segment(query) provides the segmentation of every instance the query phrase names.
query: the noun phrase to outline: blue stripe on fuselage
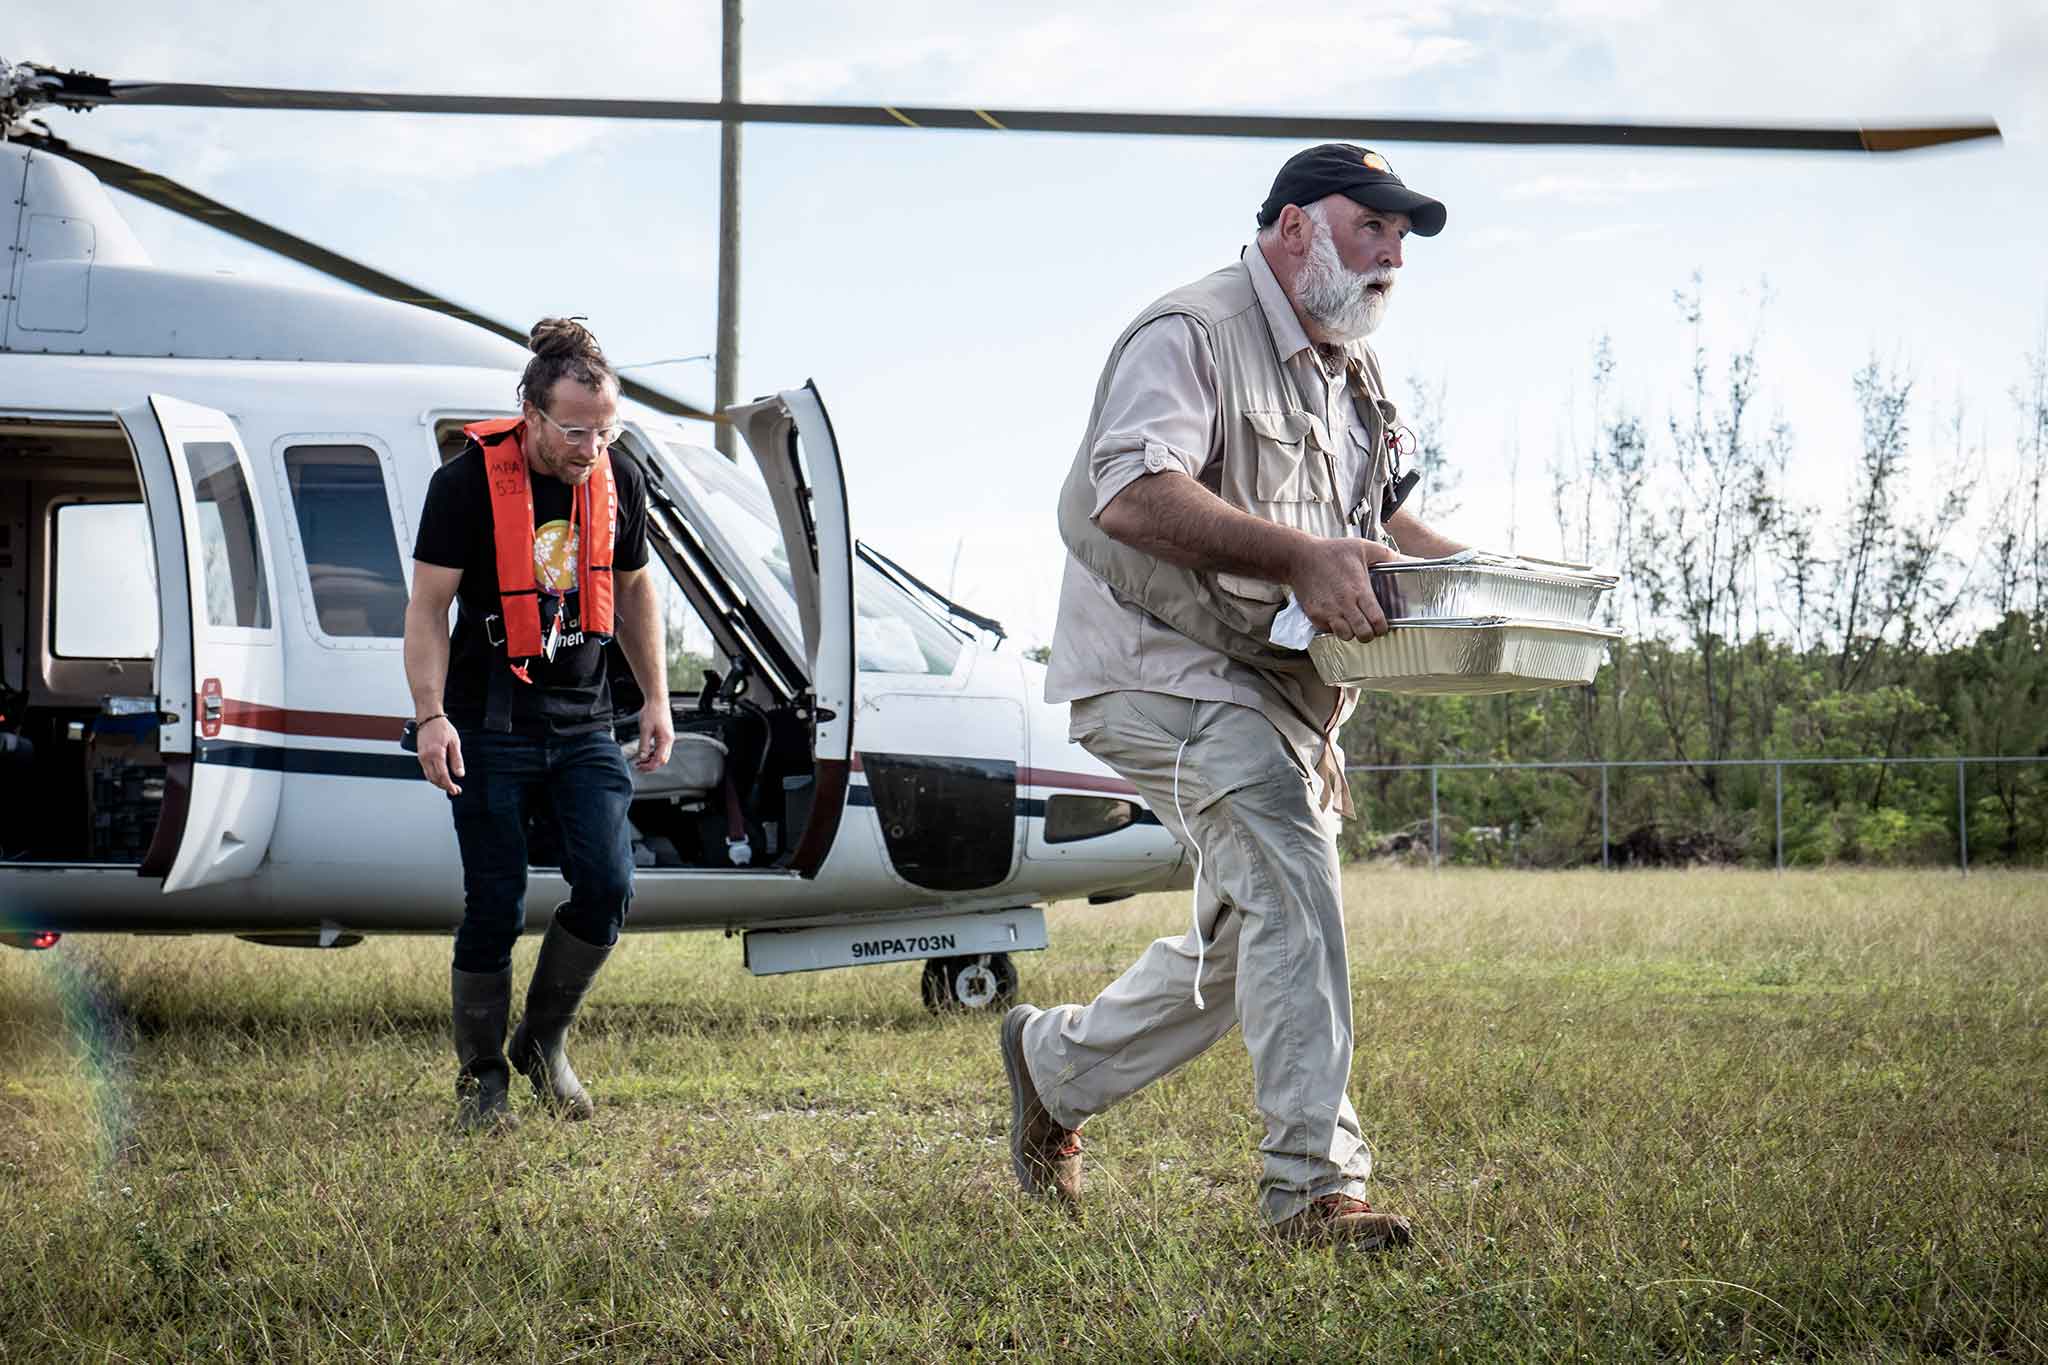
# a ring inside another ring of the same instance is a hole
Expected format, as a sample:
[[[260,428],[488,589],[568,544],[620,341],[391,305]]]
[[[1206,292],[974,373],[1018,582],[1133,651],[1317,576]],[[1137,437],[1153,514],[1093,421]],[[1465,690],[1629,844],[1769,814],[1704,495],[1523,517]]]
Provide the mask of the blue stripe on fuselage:
[[[304,775],[318,775],[395,780],[425,780],[417,758],[405,753],[385,754],[357,751],[296,748],[232,741],[200,741],[195,759],[201,763]]]

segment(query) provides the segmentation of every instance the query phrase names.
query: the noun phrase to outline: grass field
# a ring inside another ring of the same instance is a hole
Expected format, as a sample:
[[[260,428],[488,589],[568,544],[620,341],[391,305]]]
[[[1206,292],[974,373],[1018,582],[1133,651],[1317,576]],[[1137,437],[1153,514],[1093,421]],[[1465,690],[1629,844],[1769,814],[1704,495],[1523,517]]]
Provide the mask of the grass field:
[[[1352,870],[1347,882],[1358,1037],[1352,1092],[1378,1156],[1374,1201],[1414,1216],[1418,1246],[1384,1259],[1275,1247],[1253,1224],[1258,1123],[1237,1038],[1090,1125],[1088,1209],[1067,1219],[1015,1194],[1007,1169],[1007,1105],[991,1016],[933,1019],[919,1005],[915,966],[752,980],[735,943],[708,936],[630,938],[601,982],[571,1052],[602,1107],[585,1126],[531,1118],[517,1133],[464,1141],[448,1132],[447,940],[377,941],[344,953],[294,953],[219,939],[68,938],[55,952],[0,957],[0,1360],[1054,1359],[2048,1359],[2048,878],[1940,873],[1425,873]],[[1027,1000],[1084,1000],[1186,912],[1180,896],[1052,911],[1053,950],[1019,958]]]

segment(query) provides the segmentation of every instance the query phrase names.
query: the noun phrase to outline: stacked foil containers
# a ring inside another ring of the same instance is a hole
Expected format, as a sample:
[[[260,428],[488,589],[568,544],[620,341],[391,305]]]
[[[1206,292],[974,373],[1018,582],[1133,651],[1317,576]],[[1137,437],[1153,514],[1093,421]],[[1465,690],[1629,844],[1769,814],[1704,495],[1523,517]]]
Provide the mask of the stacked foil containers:
[[[1332,635],[1317,635],[1308,645],[1310,656],[1325,682],[1391,692],[1477,695],[1590,683],[1619,631],[1590,624],[1602,595],[1618,584],[1618,576],[1584,566],[1466,551],[1450,558],[1389,563],[1372,570],[1375,592],[1389,620],[1389,633],[1369,642],[1347,641]]]

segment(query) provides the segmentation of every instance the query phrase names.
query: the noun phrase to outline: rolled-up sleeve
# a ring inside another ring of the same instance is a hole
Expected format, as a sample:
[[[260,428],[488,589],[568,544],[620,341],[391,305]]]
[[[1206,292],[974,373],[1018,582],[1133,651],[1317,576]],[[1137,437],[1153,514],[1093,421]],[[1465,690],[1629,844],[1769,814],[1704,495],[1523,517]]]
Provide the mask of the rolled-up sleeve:
[[[1091,516],[1097,516],[1120,492],[1145,474],[1176,470],[1196,479],[1211,458],[1214,443],[1217,384],[1215,361],[1205,332],[1187,316],[1173,314],[1155,319],[1134,333],[1124,347],[1104,400],[1097,438],[1090,452],[1090,471],[1096,494]]]

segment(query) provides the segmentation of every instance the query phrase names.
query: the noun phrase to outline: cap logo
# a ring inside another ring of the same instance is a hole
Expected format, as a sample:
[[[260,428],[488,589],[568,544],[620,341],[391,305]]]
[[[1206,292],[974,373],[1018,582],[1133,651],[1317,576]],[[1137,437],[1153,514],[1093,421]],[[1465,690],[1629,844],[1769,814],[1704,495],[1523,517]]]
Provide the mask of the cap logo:
[[[1389,164],[1377,153],[1369,150],[1362,153],[1361,161],[1367,167],[1386,174],[1392,174]]]

